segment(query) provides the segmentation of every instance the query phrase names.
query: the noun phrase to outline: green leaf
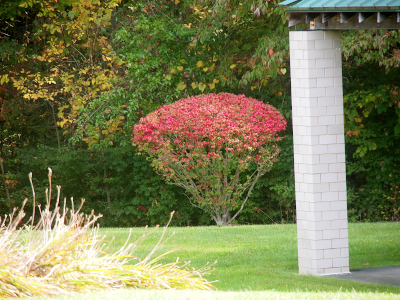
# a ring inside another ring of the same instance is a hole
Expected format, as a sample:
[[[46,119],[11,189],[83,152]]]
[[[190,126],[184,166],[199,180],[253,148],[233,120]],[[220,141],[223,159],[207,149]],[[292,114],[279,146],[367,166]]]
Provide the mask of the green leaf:
[[[400,136],[400,124],[398,124],[394,127],[394,131],[395,135]]]
[[[379,104],[377,107],[377,112],[380,114],[387,111],[388,106],[384,104]]]
[[[348,116],[349,120],[353,121],[358,114],[357,110],[355,109],[348,111]]]
[[[75,17],[75,12],[70,11],[69,13],[68,11],[68,16],[71,20],[72,19]]]

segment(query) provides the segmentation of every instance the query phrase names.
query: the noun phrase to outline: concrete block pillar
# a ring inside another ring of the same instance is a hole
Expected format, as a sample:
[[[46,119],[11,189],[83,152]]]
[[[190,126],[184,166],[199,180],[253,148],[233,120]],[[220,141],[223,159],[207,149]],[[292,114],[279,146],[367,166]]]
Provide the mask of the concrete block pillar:
[[[291,31],[290,36],[290,58],[294,146],[295,181],[298,245],[299,273],[318,275],[349,272],[349,259],[345,157],[343,103],[341,52],[340,32],[332,31]]]

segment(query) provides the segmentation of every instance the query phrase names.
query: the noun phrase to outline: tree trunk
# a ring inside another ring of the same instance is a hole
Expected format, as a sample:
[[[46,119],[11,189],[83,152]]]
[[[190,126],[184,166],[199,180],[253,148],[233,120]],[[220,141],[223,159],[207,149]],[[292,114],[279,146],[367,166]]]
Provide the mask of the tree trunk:
[[[224,212],[222,215],[219,212],[214,215],[213,218],[219,227],[220,226],[226,226],[231,224],[231,218],[229,210],[225,211]]]
[[[10,196],[8,188],[6,181],[4,169],[3,163],[3,159],[1,157],[0,159],[0,165],[3,179],[6,192],[7,196],[7,199],[10,200]]]
[[[61,149],[61,144],[59,132],[57,121],[56,114],[54,110],[54,103],[50,103],[51,108],[52,112],[53,119],[56,132],[57,139],[58,145],[58,150],[60,153]]]
[[[107,168],[104,164],[103,171],[104,169],[104,182],[106,190],[106,195],[107,199],[108,207],[111,207],[111,201],[109,189],[108,182],[107,183],[108,175]],[[100,140],[103,140],[103,134],[101,128],[99,128],[99,136]],[[102,156],[105,162],[105,154],[103,148],[101,151]]]

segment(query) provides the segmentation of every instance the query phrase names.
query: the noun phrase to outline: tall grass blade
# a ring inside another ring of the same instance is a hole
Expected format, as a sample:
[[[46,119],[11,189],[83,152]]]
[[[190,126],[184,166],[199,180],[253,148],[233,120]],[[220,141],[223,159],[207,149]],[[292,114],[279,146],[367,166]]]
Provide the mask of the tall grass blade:
[[[168,289],[198,289],[211,290],[215,287],[203,277],[211,270],[212,265],[207,265],[198,270],[189,270],[188,263],[181,264],[178,260],[164,265],[160,262],[170,251],[153,258],[154,254],[172,236],[164,238],[171,219],[164,228],[161,236],[156,245],[144,259],[140,260],[134,253],[147,234],[146,232],[134,242],[130,241],[131,233],[122,248],[111,254],[105,252],[104,237],[100,236],[96,222],[102,215],[95,215],[93,211],[89,216],[81,213],[84,200],[75,211],[74,201],[71,197],[71,209],[66,208],[66,199],[61,210],[60,205],[60,194],[61,187],[57,185],[57,196],[55,208],[50,211],[51,197],[51,183],[52,171],[49,167],[49,187],[46,191],[46,205],[43,210],[39,204],[38,211],[40,218],[35,226],[35,207],[31,218],[24,226],[22,222],[25,215],[24,209],[27,199],[20,210],[16,209],[10,214],[0,221],[0,297],[29,297],[37,295],[53,295],[75,291],[89,291],[110,288],[122,288],[126,287],[137,288]],[[32,187],[34,206],[36,202],[31,173],[29,176]]]

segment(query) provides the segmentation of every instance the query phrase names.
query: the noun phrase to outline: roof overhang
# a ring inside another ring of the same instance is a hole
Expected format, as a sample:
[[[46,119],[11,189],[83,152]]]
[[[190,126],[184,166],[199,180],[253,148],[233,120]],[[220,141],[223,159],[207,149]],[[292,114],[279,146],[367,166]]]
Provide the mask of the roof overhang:
[[[400,0],[318,0],[287,0],[278,4],[285,6],[289,16],[289,27],[302,23],[310,23],[310,29],[331,30],[366,29],[400,29]]]

